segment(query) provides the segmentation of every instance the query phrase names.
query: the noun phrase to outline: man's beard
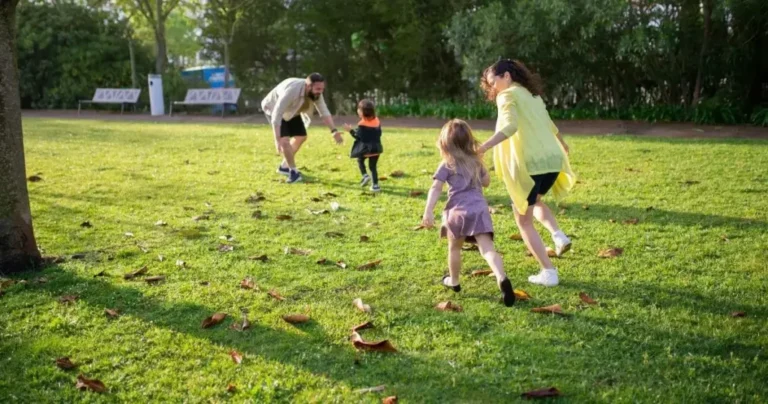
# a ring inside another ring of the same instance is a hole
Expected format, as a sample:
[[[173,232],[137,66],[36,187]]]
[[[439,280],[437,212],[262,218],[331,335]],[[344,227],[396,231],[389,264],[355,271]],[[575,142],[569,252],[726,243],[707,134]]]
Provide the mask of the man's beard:
[[[307,97],[311,99],[312,101],[316,101],[319,97],[319,96],[312,92],[309,92],[307,95]]]

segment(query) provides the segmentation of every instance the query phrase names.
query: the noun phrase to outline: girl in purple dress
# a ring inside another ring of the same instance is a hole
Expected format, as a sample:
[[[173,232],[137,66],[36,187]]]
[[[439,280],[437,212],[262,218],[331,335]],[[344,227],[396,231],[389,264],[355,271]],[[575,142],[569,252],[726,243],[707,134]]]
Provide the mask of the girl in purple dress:
[[[448,200],[442,215],[441,237],[447,238],[449,244],[448,263],[450,275],[445,275],[441,281],[444,286],[457,292],[461,290],[459,281],[462,247],[465,242],[476,243],[483,257],[487,261],[496,277],[506,306],[511,306],[516,302],[512,285],[504,271],[501,256],[495,251],[493,241],[493,227],[488,205],[481,188],[489,186],[490,178],[477,151],[479,146],[468,124],[462,120],[454,119],[443,125],[437,145],[442,157],[442,161],[433,177],[434,181],[429,193],[422,223],[426,227],[434,227],[433,210],[443,190],[444,183],[448,183]]]

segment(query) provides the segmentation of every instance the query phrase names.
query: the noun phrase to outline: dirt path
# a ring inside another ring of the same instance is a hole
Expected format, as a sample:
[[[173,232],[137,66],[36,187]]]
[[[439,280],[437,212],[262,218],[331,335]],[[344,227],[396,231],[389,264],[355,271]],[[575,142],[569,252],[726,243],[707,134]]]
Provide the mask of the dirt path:
[[[768,128],[747,126],[710,126],[685,123],[650,123],[612,120],[600,121],[555,121],[562,133],[573,135],[594,135],[627,134],[645,136],[688,138],[713,138],[768,139]],[[22,116],[26,118],[36,117],[40,118],[77,119],[160,122],[203,123],[234,123],[267,124],[263,115],[255,115],[235,116],[223,118],[209,115],[183,115],[153,117],[147,114],[138,114],[128,113],[122,114],[100,111],[85,111],[79,116],[76,111],[64,110],[25,110]],[[399,118],[382,118],[383,126],[393,127],[439,129],[445,123],[446,119],[401,117]],[[470,120],[470,124],[474,129],[494,130],[494,120]],[[354,123],[359,119],[349,116],[334,117],[340,128],[343,123]]]

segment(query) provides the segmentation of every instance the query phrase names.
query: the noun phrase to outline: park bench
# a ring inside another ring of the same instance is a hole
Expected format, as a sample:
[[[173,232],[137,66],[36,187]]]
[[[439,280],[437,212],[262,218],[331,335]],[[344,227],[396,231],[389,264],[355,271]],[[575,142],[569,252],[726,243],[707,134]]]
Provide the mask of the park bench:
[[[99,103],[106,104],[121,104],[121,114],[123,114],[125,105],[128,104],[137,104],[142,89],[121,89],[101,88],[97,88],[93,97],[91,100],[78,100],[78,116],[80,113],[82,104],[95,104]]]
[[[222,117],[224,117],[227,105],[236,105],[240,95],[241,89],[237,88],[214,88],[212,89],[188,89],[184,101],[172,101],[170,109],[170,116],[172,116],[174,106],[179,105],[222,105]]]

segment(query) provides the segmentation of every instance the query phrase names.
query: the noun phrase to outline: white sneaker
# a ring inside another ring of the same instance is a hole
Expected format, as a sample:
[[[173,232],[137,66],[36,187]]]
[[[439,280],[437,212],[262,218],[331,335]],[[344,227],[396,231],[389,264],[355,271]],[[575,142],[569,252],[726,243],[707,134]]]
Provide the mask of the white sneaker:
[[[528,279],[530,283],[549,287],[559,285],[559,280],[558,273],[557,269],[542,269],[539,274],[530,276]]]
[[[572,241],[561,231],[552,235],[552,239],[555,245],[555,250],[557,257],[561,257],[562,255],[570,250],[572,245]]]

